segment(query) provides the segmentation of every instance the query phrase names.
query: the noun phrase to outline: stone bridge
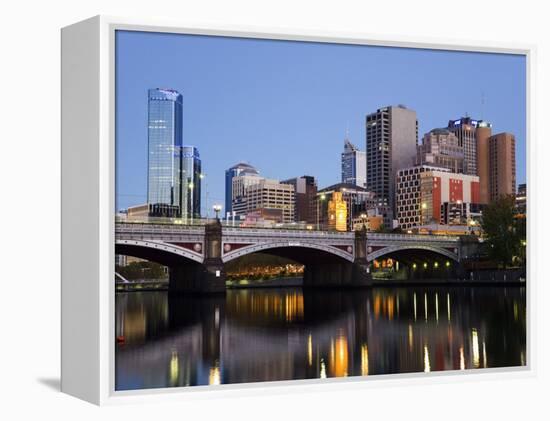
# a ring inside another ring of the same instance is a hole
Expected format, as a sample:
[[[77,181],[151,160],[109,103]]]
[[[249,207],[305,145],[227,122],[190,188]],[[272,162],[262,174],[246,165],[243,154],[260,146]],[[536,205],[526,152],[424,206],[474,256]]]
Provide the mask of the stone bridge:
[[[304,286],[358,286],[371,284],[370,264],[373,260],[385,257],[393,257],[406,265],[418,261],[438,261],[453,262],[453,267],[457,267],[465,250],[460,237],[424,235],[367,233],[366,231],[344,232],[284,229],[248,228],[226,227],[219,220],[207,225],[195,226],[160,224],[116,223],[115,234],[115,253],[138,257],[163,264],[170,268],[170,289],[194,292],[213,292],[225,290],[225,274],[224,265],[228,262],[249,254],[260,252],[288,258],[305,265]]]

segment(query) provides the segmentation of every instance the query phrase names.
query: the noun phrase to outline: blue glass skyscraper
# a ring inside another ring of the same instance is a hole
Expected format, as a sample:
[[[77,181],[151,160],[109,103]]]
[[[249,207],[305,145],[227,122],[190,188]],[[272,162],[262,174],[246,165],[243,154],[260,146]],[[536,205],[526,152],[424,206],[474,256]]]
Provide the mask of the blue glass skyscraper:
[[[181,212],[183,208],[182,197],[182,123],[183,114],[182,95],[175,90],[163,89],[149,89],[148,94],[148,179],[147,202],[151,205],[162,205],[176,208],[176,213],[181,216]]]
[[[197,148],[193,146],[183,146],[182,151],[182,172],[183,188],[185,192],[183,196],[183,219],[193,219],[200,218],[201,210],[201,161],[199,152]]]

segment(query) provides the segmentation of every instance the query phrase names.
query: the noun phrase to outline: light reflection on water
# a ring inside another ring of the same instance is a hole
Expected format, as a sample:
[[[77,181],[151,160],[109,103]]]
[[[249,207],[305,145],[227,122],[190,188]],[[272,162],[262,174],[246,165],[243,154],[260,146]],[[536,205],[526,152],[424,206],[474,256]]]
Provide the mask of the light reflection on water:
[[[212,297],[174,296],[162,291],[118,293],[116,297],[116,390],[283,380],[468,369],[525,365],[526,328],[525,323],[525,288],[515,287],[415,287],[386,289],[380,288],[346,291],[316,291],[296,289],[257,289],[229,290],[226,295]],[[440,297],[445,297],[445,307],[441,308]]]

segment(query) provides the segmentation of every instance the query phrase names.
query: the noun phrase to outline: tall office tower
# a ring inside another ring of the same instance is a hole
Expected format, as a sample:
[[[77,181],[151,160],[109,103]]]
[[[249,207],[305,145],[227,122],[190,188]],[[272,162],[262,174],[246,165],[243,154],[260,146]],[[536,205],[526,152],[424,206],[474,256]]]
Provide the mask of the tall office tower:
[[[361,151],[346,138],[344,142],[344,151],[341,155],[341,182],[344,183],[353,184],[362,187],[366,187],[366,152]]]
[[[176,210],[177,216],[181,215],[182,205],[182,158],[181,154],[182,140],[182,95],[175,90],[161,89],[149,89],[148,94],[148,181],[147,202],[151,205],[161,205],[171,207]]]
[[[199,152],[197,148],[193,146],[182,146],[182,190],[186,192],[183,196],[183,207],[184,211],[182,216],[185,218],[200,218],[201,214],[201,161]]]
[[[401,105],[397,106],[390,106],[379,109],[375,112],[366,116],[366,146],[367,168],[367,190],[375,193],[377,197],[385,200],[395,214],[395,185],[397,170],[409,167],[414,163],[418,141],[418,125],[416,112]]]
[[[500,195],[514,195],[516,186],[515,137],[512,133],[500,133],[489,137],[489,197],[490,201],[495,201]]]
[[[480,180],[480,204],[488,204],[490,200],[489,191],[490,176],[489,167],[489,139],[491,136],[491,124],[484,121],[479,121],[476,130],[477,152],[477,174]]]
[[[448,129],[457,136],[459,143],[464,149],[464,174],[477,175],[477,130],[476,130],[480,122],[479,120],[475,120],[468,117],[461,117],[460,119],[454,120],[450,120],[448,123]]]
[[[432,130],[424,135],[422,144],[418,145],[417,152],[416,164],[420,166],[424,164],[439,167],[446,168],[456,173],[464,173],[464,152],[463,147],[459,146],[459,142],[457,137],[447,129],[439,128]]]
[[[294,186],[295,198],[295,221],[297,222],[316,223],[316,214],[312,206],[317,193],[317,184],[315,178],[311,176],[304,175],[304,176],[294,178],[282,181],[281,184],[289,184]]]
[[[233,178],[242,175],[254,175],[259,176],[258,170],[252,166],[244,162],[240,162],[225,171],[225,212],[232,212],[232,201],[234,197],[232,190],[233,182],[232,183]]]

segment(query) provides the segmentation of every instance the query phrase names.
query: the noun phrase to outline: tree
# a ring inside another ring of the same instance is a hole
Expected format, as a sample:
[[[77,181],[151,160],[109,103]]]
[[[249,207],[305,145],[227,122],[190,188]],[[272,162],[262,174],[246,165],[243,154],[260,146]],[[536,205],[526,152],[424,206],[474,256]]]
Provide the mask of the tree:
[[[510,195],[506,195],[500,197],[486,206],[483,211],[481,224],[485,235],[486,250],[489,257],[499,263],[505,268],[512,263],[514,258],[521,255],[523,244],[525,244],[525,235],[524,220],[518,217],[516,210],[514,196]]]

